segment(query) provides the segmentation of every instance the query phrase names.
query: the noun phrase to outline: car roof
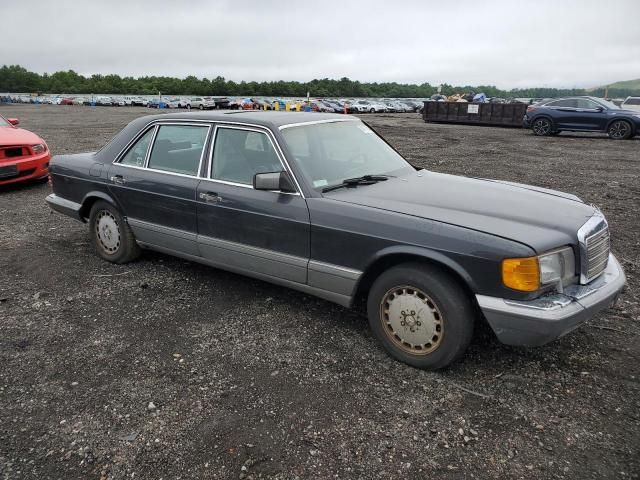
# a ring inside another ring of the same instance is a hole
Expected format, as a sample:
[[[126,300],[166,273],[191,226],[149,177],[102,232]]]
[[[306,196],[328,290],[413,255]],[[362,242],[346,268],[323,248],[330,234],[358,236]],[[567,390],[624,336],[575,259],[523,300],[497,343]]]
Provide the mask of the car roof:
[[[250,110],[248,111],[231,111],[219,112],[213,111],[170,113],[168,114],[150,115],[136,119],[141,123],[148,123],[158,120],[179,120],[186,121],[191,120],[200,121],[223,122],[248,123],[276,129],[285,125],[308,123],[334,119],[339,120],[350,117],[343,114],[338,114],[310,112],[293,112]]]

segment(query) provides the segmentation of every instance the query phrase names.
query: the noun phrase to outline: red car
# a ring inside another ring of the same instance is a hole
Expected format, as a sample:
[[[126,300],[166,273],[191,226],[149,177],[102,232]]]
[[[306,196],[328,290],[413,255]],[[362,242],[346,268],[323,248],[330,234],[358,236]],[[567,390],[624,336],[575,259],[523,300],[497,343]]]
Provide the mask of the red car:
[[[44,140],[32,132],[16,127],[19,123],[18,119],[12,118],[6,119],[0,115],[0,186],[10,184],[32,180],[45,179],[48,175],[48,170],[51,154]]]

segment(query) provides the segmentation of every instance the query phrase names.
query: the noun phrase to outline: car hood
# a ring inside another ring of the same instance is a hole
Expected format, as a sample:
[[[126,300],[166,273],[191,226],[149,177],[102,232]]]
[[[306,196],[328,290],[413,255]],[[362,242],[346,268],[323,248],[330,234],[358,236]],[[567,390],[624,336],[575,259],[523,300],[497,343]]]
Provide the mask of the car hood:
[[[19,128],[7,127],[0,127],[0,146],[23,145],[28,145],[40,143],[43,143],[42,139],[38,136],[30,131]]]
[[[470,178],[430,172],[424,170],[403,178],[394,178],[372,185],[341,189],[324,194],[326,198],[438,221],[492,234],[527,245],[539,253],[564,245],[577,244],[577,231],[596,211],[595,207],[585,204],[576,196],[552,190],[521,184],[491,180]]]
[[[624,109],[621,109],[617,110],[610,110],[609,113],[616,115],[622,114],[627,115],[637,115],[640,113],[638,110]]]

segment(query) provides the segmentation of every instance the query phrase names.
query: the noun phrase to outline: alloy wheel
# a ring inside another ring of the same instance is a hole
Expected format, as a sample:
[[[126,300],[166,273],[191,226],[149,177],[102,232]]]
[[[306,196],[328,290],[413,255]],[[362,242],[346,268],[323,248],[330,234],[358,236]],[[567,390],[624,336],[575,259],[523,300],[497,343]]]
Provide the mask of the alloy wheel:
[[[540,136],[544,136],[549,134],[551,130],[551,123],[548,119],[542,118],[536,120],[533,125],[533,130],[535,134]]]
[[[617,139],[621,139],[626,138],[629,132],[629,127],[627,123],[623,121],[616,121],[610,126],[609,131],[609,135],[613,138]]]

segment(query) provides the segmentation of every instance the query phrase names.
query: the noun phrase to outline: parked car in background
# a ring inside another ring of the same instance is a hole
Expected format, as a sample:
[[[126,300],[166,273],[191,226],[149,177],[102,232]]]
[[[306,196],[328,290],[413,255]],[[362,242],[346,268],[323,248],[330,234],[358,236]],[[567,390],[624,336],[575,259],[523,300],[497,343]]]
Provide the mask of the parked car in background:
[[[635,97],[629,96],[621,103],[620,108],[626,110],[631,110],[640,112],[640,97]]]
[[[73,97],[63,97],[59,102],[60,105],[72,105],[74,104],[74,100]]]
[[[254,112],[238,115],[231,113],[177,113],[136,118],[98,152],[56,156],[51,163],[52,194],[46,198],[51,208],[89,224],[90,239],[99,257],[116,264],[134,261],[143,247],[290,287],[348,307],[364,302],[372,331],[392,357],[416,367],[428,369],[444,368],[463,354],[472,337],[475,323],[486,319],[502,343],[524,346],[540,346],[568,333],[611,304],[625,285],[624,271],[610,250],[608,222],[599,210],[570,194],[508,182],[452,176],[415,168],[358,118],[335,114]]]
[[[120,97],[112,97],[112,105],[115,106],[126,106],[126,102],[125,102],[124,98]]]
[[[103,96],[97,96],[99,97],[95,97],[95,104],[99,106],[111,106],[113,105],[113,101],[111,97]]]
[[[73,99],[73,105],[84,105],[86,101],[87,100],[83,97],[77,97]]]
[[[536,136],[556,135],[563,131],[607,132],[610,138],[618,140],[631,138],[640,131],[640,114],[633,110],[625,110],[606,100],[599,98],[587,96],[577,96],[548,100],[528,107],[523,120],[524,128],[530,128]]]
[[[186,103],[186,108],[190,110],[195,108],[202,110],[209,109],[213,108],[208,100],[202,97],[192,97],[187,99],[185,103]]]
[[[44,140],[37,135],[27,130],[18,127],[20,121],[15,118],[6,119],[0,115],[0,186],[5,185],[47,178],[49,163],[51,155],[47,145]]]

